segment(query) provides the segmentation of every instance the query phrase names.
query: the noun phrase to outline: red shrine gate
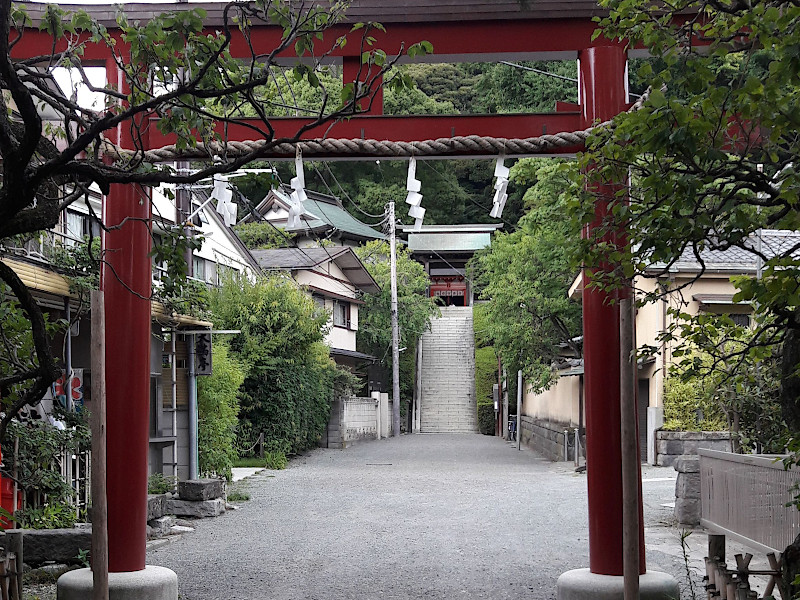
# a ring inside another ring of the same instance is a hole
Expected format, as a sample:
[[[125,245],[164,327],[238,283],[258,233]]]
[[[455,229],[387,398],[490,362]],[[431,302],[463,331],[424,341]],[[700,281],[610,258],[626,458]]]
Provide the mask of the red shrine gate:
[[[595,25],[591,19],[599,10],[593,1],[581,0],[527,4],[514,0],[477,0],[458,4],[458,15],[452,3],[367,0],[355,0],[349,13],[350,23],[333,27],[326,36],[347,35],[351,23],[374,20],[386,26],[387,34],[377,33],[377,45],[390,54],[397,53],[402,45],[428,39],[436,52],[425,60],[436,62],[563,59],[579,61],[579,106],[564,106],[554,114],[517,115],[396,117],[382,116],[379,101],[370,113],[336,124],[329,129],[306,132],[304,140],[325,134],[330,138],[416,141],[467,135],[520,138],[584,130],[598,121],[605,121],[629,107],[625,78],[626,56],[622,46],[600,37],[592,41]],[[150,309],[149,301],[130,292],[127,287],[147,298],[151,282],[148,190],[132,185],[113,185],[105,203],[104,220],[108,226],[123,225],[107,234],[104,243],[111,259],[103,274],[107,318],[108,474],[109,569],[113,572],[138,571],[145,567]],[[618,305],[609,305],[605,292],[584,290],[585,385],[588,468],[590,571],[602,575],[623,575],[620,403],[620,334]],[[51,41],[45,34],[30,28],[12,50],[15,59],[50,53]],[[124,82],[107,48],[94,45],[86,48],[85,63],[106,64],[108,80],[121,86]],[[342,62],[345,81],[354,81],[360,64],[360,45],[352,43],[334,53]],[[273,48],[281,35],[278,29],[263,27],[251,36],[260,49]],[[185,5],[127,5],[130,20],[146,21],[149,13]],[[272,119],[277,137],[294,133],[305,119]],[[153,126],[141,127],[150,149],[172,143]],[[196,5],[208,9],[208,32],[213,34],[222,13],[218,5]],[[113,11],[85,6],[113,32]],[[230,127],[225,134],[231,139],[247,140],[253,133],[244,127]],[[114,142],[132,148],[128,127],[121,127]],[[243,40],[236,37],[230,52],[248,54]],[[613,196],[616,186],[597,188],[599,196]],[[645,573],[644,544],[640,543],[640,573]],[[578,145],[548,152],[573,153],[581,149]],[[601,216],[606,204],[599,200],[596,213]],[[640,538],[643,542],[640,491]],[[460,155],[477,156],[482,152],[465,152]]]

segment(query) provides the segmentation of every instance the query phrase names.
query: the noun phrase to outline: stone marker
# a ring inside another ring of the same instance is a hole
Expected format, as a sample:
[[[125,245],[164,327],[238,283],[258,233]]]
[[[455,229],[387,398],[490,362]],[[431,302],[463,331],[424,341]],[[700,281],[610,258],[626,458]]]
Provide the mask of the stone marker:
[[[224,493],[224,485],[222,479],[199,479],[195,480],[187,480],[178,483],[178,494],[181,500],[196,501],[204,501],[216,499],[222,497]]]

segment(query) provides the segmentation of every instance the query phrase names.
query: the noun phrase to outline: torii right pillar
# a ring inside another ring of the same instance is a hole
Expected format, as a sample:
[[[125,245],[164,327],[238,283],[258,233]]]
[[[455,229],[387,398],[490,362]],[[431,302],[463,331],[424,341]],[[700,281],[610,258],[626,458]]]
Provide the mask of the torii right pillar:
[[[620,387],[620,311],[613,294],[584,286],[583,295],[584,371],[584,392],[585,396],[589,541],[589,568],[569,571],[561,575],[557,584],[558,600],[599,600],[624,598],[623,562],[623,525]],[[619,44],[587,48],[579,53],[579,95],[584,128],[608,120],[625,110],[628,102],[626,84],[626,53]],[[646,570],[642,514],[640,502],[639,540],[639,598],[664,600],[680,597],[677,581],[667,574]],[[584,232],[584,236],[590,235],[593,227],[597,227],[606,213],[608,202],[620,188],[618,183],[594,184],[592,190],[596,194],[595,221]],[[618,244],[624,242],[612,233],[603,240]]]

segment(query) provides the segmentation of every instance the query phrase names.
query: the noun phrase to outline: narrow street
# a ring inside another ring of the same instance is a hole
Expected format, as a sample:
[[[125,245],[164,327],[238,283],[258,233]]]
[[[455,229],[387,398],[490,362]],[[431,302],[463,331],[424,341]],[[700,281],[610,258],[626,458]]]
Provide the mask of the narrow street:
[[[148,552],[148,564],[166,566],[177,572],[182,600],[247,600],[264,598],[342,600],[361,598],[554,598],[558,576],[566,570],[587,566],[588,554],[585,475],[575,474],[569,464],[547,462],[525,448],[521,451],[494,437],[467,435],[418,435],[362,443],[346,450],[316,450],[293,460],[285,471],[266,471],[240,484],[252,498],[220,518],[198,521],[196,532]],[[673,496],[675,472],[670,469],[653,469],[643,477],[648,541],[648,567],[666,571],[684,581],[678,531],[663,524],[672,511],[660,505]]]

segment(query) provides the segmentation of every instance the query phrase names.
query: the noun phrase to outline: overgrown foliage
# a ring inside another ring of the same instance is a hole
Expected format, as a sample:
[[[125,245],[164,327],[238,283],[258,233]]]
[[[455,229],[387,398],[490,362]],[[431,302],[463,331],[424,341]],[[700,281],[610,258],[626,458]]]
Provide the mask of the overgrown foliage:
[[[3,465],[3,477],[11,477],[15,468],[17,483],[24,496],[24,510],[19,516],[20,522],[35,528],[71,526],[79,517],[74,507],[75,491],[70,484],[63,479],[60,467],[63,457],[88,452],[90,448],[90,435],[86,413],[65,413],[56,409],[55,416],[64,420],[66,427],[60,428],[40,419],[15,420],[9,425],[7,439],[2,442]],[[17,452],[15,452],[15,440],[17,440]]]
[[[299,288],[291,278],[277,275],[250,281],[245,278],[230,279],[212,293],[212,309],[216,325],[221,327],[242,330],[230,342],[231,353],[242,363],[245,377],[239,393],[241,434],[247,438],[264,432],[266,450],[286,455],[296,453],[315,446],[329,419],[330,405],[337,368],[328,355],[328,348],[322,342],[328,319],[327,313],[318,309],[310,297]]]
[[[211,376],[198,378],[198,450],[200,471],[206,476],[216,476],[231,480],[233,463],[237,456],[235,444],[239,410],[238,394],[245,377],[245,371],[240,362],[230,353],[227,343],[215,339],[213,343],[213,370]]]
[[[569,220],[564,218],[567,199],[574,190],[564,173],[574,166],[547,159],[527,159],[517,163],[512,170],[512,178],[519,185],[529,186],[523,199],[530,210],[520,221],[515,232],[495,234],[490,248],[478,253],[471,263],[471,269],[478,284],[482,286],[481,297],[488,300],[486,329],[509,374],[521,369],[529,386],[535,390],[543,390],[550,386],[555,376],[553,362],[560,352],[559,346],[581,333],[580,307],[566,296],[575,274],[572,262],[578,233]]]

